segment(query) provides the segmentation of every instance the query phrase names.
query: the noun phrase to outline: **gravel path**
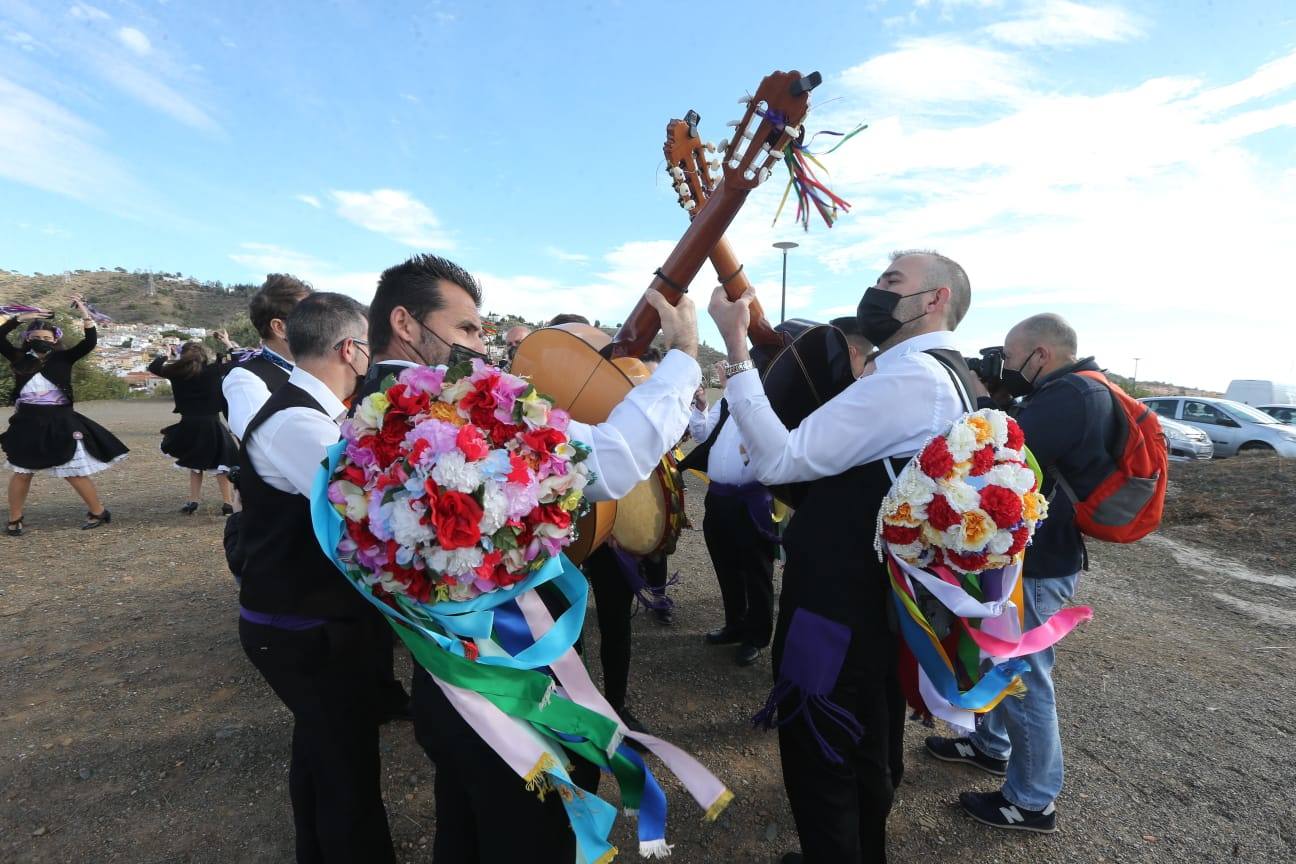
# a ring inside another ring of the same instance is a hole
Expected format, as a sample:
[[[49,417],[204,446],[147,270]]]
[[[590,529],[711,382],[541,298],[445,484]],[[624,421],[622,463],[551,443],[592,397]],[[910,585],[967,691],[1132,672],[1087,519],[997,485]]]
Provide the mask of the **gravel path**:
[[[181,516],[185,479],[157,452],[157,430],[170,422],[169,407],[153,403],[98,403],[81,409],[122,436],[135,452],[101,481],[115,521],[97,532],[79,532],[83,506],[61,481],[37,480],[24,539],[0,538],[0,860],[29,862],[255,862],[291,860],[291,831],[285,783],[290,717],[244,658],[235,633],[235,588],[221,557],[214,487],[198,516]],[[1275,862],[1296,860],[1296,770],[1289,755],[1296,741],[1296,571],[1231,550],[1227,536],[1200,542],[1187,529],[1171,530],[1132,547],[1097,547],[1076,601],[1094,605],[1097,617],[1060,646],[1057,679],[1068,776],[1059,804],[1061,830],[1051,837],[995,833],[964,818],[955,804],[959,790],[994,788],[991,778],[923,758],[921,725],[907,731],[908,770],[890,824],[893,862]],[[718,594],[699,531],[687,533],[670,567],[681,572],[676,623],[669,628],[638,616],[630,698],[637,715],[657,732],[692,751],[728,781],[739,797],[717,824],[702,826],[678,789],[670,784],[676,862],[774,862],[797,841],[780,783],[775,737],[750,730],[747,721],[770,686],[768,662],[738,670],[726,649],[704,649],[700,635],[720,621]],[[430,768],[406,724],[383,729],[385,796],[401,861],[426,862],[434,824]],[[701,525],[700,485],[691,479],[690,514]],[[622,860],[636,860],[629,834],[619,825]]]

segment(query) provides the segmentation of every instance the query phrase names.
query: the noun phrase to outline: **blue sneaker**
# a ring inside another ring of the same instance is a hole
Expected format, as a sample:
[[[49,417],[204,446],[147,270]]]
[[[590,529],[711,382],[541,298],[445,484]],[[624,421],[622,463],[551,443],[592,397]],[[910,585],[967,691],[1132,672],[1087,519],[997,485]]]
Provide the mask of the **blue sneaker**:
[[[987,793],[965,792],[960,794],[959,799],[964,810],[978,822],[992,827],[1052,834],[1056,829],[1056,810],[1053,803],[1039,811],[1025,809],[1009,802],[1000,791]]]
[[[928,736],[925,740],[926,749],[934,757],[943,761],[966,764],[977,768],[997,777],[1006,777],[1007,761],[987,756],[977,749],[969,737],[949,738],[937,736]]]

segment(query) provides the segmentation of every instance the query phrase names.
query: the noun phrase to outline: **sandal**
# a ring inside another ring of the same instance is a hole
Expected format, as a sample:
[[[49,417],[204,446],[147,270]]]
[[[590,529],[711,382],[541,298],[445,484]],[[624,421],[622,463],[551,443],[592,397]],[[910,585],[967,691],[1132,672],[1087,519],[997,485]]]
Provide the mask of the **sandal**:
[[[9,521],[7,524],[6,534],[9,536],[22,536],[24,532],[23,520],[21,517],[17,520]]]
[[[88,521],[81,526],[81,530],[89,530],[97,528],[104,524],[110,523],[112,516],[108,509],[105,508],[100,514],[87,513]]]
[[[199,502],[193,501],[189,501],[179,510],[184,514],[189,515],[193,515],[199,507]]]

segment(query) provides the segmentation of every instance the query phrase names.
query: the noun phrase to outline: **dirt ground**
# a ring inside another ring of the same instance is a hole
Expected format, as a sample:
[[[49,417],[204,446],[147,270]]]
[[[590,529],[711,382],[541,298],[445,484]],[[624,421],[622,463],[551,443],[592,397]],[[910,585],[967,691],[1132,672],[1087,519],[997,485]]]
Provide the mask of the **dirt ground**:
[[[133,450],[130,460],[99,479],[115,521],[97,532],[78,531],[84,509],[64,482],[41,478],[36,482],[23,539],[0,539],[0,860],[28,862],[259,862],[292,860],[292,836],[286,782],[290,717],[245,658],[236,635],[236,593],[220,549],[221,520],[213,487],[196,517],[181,515],[186,479],[157,452],[157,430],[169,422],[169,404],[89,403],[82,410],[119,434]],[[1296,686],[1296,569],[1283,554],[1293,516],[1291,477],[1276,461],[1241,460],[1175,467],[1168,528],[1133,547],[1096,546],[1075,600],[1095,607],[1096,619],[1061,644],[1056,677],[1068,775],[1055,836],[1021,835],[982,828],[957,810],[958,791],[995,788],[992,778],[925,758],[922,726],[909,723],[906,741],[908,770],[889,824],[894,862],[1275,862],[1296,860]],[[775,737],[747,724],[771,684],[768,661],[739,670],[726,649],[705,649],[700,635],[720,622],[719,596],[699,531],[686,533],[670,568],[681,572],[675,625],[666,628],[637,617],[631,701],[638,716],[654,730],[697,755],[731,785],[738,798],[716,824],[703,826],[677,786],[669,785],[675,862],[773,862],[798,843],[781,786]],[[383,728],[385,796],[400,861],[427,862],[434,825],[432,770],[405,723]],[[631,836],[620,823],[616,835],[625,861],[636,859]],[[701,525],[701,496],[691,480],[690,514]]]

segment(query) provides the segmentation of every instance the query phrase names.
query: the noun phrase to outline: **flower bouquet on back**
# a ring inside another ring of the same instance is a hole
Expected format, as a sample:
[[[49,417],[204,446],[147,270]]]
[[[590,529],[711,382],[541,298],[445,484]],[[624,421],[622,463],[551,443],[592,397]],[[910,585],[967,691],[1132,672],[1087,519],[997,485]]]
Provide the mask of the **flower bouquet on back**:
[[[1004,697],[1021,691],[1022,656],[1047,648],[1092,614],[1085,606],[1064,610],[1042,625],[1023,634],[1021,566],[1026,549],[1039,523],[1047,516],[1047,502],[1039,491],[1041,476],[1017,423],[1000,410],[984,409],[960,417],[944,435],[934,437],[898,475],[879,512],[876,545],[887,564],[906,650],[902,652],[901,677],[911,704],[965,729],[972,729],[974,714],[990,710]],[[952,622],[947,632],[939,633],[924,608],[940,610],[939,618]]]
[[[569,417],[525,381],[477,361],[448,367],[411,367],[356,406],[316,483],[312,515],[321,545],[351,582],[384,613],[394,629],[460,713],[534,792],[556,790],[563,798],[582,856],[589,861],[611,860],[607,836],[616,810],[573,784],[568,772],[569,752],[588,759],[616,776],[626,812],[638,813],[641,853],[664,854],[666,798],[641,757],[621,741],[630,734],[663,760],[712,818],[733,796],[695,760],[660,739],[628,731],[592,683],[572,647],[582,628],[588,588],[584,577],[561,553],[575,538],[589,476],[587,447],[567,437]],[[555,619],[533,590],[548,582],[566,598],[566,610]]]

